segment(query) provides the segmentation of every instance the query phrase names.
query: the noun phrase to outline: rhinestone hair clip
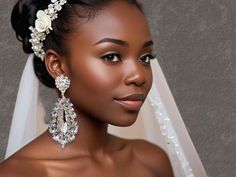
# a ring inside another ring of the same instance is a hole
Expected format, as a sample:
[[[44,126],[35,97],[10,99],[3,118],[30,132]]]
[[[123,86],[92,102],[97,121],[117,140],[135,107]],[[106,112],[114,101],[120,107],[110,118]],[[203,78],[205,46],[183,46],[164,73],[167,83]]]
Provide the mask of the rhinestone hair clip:
[[[50,30],[54,30],[52,28],[52,21],[56,19],[58,16],[58,12],[61,11],[63,5],[66,4],[67,0],[51,0],[51,2],[48,6],[48,9],[43,10],[39,10],[36,15],[37,18],[35,22],[35,27],[30,26],[29,28],[31,32],[31,37],[29,41],[32,45],[32,49],[37,57],[41,58],[42,61],[44,61],[44,58],[45,52],[43,49],[43,42],[46,38],[46,37],[50,32]]]

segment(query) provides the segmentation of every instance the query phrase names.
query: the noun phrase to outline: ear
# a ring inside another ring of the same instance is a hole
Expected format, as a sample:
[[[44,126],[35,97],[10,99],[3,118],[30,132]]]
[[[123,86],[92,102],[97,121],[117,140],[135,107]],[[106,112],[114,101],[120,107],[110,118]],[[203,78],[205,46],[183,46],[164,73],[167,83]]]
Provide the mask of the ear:
[[[51,49],[48,49],[45,54],[44,60],[47,69],[50,75],[55,79],[56,77],[61,75],[63,74],[67,75],[66,74],[67,69],[65,59],[60,55],[58,53]]]

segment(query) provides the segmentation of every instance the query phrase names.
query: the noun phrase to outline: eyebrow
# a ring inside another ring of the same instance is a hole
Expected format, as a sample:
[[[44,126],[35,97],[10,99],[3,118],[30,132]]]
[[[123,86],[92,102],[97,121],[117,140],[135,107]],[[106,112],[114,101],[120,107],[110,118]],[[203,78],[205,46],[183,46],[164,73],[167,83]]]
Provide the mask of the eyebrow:
[[[145,42],[143,46],[143,48],[150,47],[148,46],[153,46],[154,44],[155,43],[151,40],[146,42]]]
[[[128,46],[128,43],[125,41],[117,39],[111,38],[103,38],[105,39],[100,40],[93,45],[96,45],[102,43],[108,42],[113,43],[118,45],[127,46]]]
[[[122,40],[111,38],[105,38],[101,40],[100,40],[93,45],[97,45],[103,43],[108,42],[123,46],[129,46],[128,42]],[[154,44],[152,40],[148,41],[143,44],[143,48],[145,48],[153,45]]]

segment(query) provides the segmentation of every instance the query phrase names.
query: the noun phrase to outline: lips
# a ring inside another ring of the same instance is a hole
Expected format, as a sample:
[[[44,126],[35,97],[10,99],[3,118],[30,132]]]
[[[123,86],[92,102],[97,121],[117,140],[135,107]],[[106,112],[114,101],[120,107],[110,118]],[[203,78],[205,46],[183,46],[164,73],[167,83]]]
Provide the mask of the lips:
[[[115,98],[115,102],[117,103],[126,109],[132,111],[138,111],[141,107],[145,99],[145,95],[143,94],[138,94],[140,93],[136,94],[136,93],[134,94],[130,94],[126,96],[117,98]]]

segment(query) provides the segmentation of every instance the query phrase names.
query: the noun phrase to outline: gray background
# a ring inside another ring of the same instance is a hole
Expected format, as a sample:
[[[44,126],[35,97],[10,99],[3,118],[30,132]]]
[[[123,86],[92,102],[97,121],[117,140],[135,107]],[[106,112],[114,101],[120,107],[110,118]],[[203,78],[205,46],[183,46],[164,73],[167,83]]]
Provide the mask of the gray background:
[[[194,144],[204,165],[209,177],[236,177],[236,72],[236,0],[142,0],[147,16],[149,20],[154,39],[157,44],[156,50],[157,56],[166,78],[183,118]],[[15,0],[0,0],[0,7],[0,94],[0,138],[1,142],[0,149],[0,160],[4,156],[10,125],[19,82],[25,62],[26,55],[22,52],[20,43],[16,41],[15,36],[10,26],[10,13]],[[53,93],[51,89],[46,89],[41,86],[41,94],[45,97]],[[53,98],[45,103],[47,107],[51,107]]]

